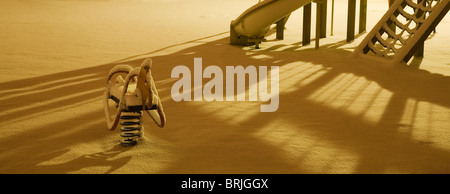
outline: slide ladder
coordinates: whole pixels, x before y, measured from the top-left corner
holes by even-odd
[[[386,59],[393,64],[403,63],[401,62],[407,63],[420,47],[422,47],[424,42],[450,9],[450,0],[396,0],[394,3],[382,18],[360,44],[355,51],[355,54],[360,55],[368,55]]]

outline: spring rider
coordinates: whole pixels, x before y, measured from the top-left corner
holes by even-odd
[[[115,65],[110,71],[107,78],[106,88],[104,94],[103,103],[108,128],[111,132],[115,129],[120,122],[121,128],[121,146],[126,147],[134,146],[143,136],[143,111],[146,111],[148,114],[160,128],[165,127],[166,119],[161,101],[151,74],[152,60],[148,58],[142,62],[140,67],[133,68],[128,65]]]

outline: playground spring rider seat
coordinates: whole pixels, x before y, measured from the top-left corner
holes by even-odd
[[[115,130],[120,121],[122,135],[121,145],[127,147],[136,145],[139,139],[143,138],[142,112],[146,111],[151,118],[152,118],[158,127],[164,127],[166,120],[161,101],[151,74],[152,59],[148,58],[142,62],[140,67],[133,68],[128,65],[117,65],[112,68],[108,75],[106,88],[103,101],[108,129],[111,131]]]

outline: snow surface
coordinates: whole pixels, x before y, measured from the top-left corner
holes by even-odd
[[[97,0],[9,0],[0,2],[0,144],[0,173],[450,173],[450,70],[449,41],[450,19],[448,14],[437,28],[437,33],[425,42],[425,59],[413,59],[410,68],[393,68],[378,62],[349,57],[366,34],[359,35],[353,43],[345,43],[347,1],[336,1],[334,35],[320,40],[321,48],[315,51],[314,44],[301,46],[302,9],[294,12],[287,23],[284,40],[275,40],[275,34],[269,36],[259,49],[229,45],[229,23],[258,0],[111,0],[107,1]],[[280,107],[275,113],[261,113],[258,108],[262,102],[173,102],[170,91],[175,80],[169,77],[173,67],[183,64],[193,69],[194,57],[203,57],[203,66],[272,65],[280,66]],[[144,117],[145,139],[133,148],[121,148],[119,130],[112,132],[107,130],[102,101],[107,74],[116,64],[128,64],[136,68],[147,56],[153,59],[152,73],[167,116],[167,126],[159,129],[148,116]],[[368,4],[368,32],[389,8],[384,0],[370,0]]]

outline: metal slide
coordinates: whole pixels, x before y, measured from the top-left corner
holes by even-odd
[[[265,0],[258,3],[248,9],[244,12],[236,19],[231,22],[230,29],[230,43],[234,45],[247,45],[258,44],[265,39],[264,37],[271,25],[278,21],[287,16],[292,12],[311,2],[311,0]]]

